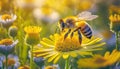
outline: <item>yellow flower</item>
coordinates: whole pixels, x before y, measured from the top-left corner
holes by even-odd
[[[44,0],[15,0],[14,3],[15,1],[15,6],[22,8],[26,9],[24,10],[32,9],[37,7],[41,7],[44,3]]]
[[[7,38],[5,39],[4,39],[0,41],[0,45],[6,45],[7,46],[12,44],[13,42],[11,39]]]
[[[100,47],[106,43],[100,43],[101,39],[102,38],[91,39],[91,40],[84,38],[83,39],[82,44],[80,44],[77,36],[77,32],[76,34],[75,32],[76,36],[73,36],[72,40],[69,35],[64,41],[64,34],[55,34],[50,36],[50,39],[46,38],[42,38],[44,39],[39,43],[41,43],[41,47],[35,48],[34,47],[33,54],[35,57],[42,57],[46,59],[47,57],[48,61],[48,62],[52,62],[53,61],[55,63],[57,63],[59,59],[63,57],[65,59],[67,59],[69,57],[77,57],[79,55],[83,56],[86,55],[92,55],[92,53],[90,52],[86,52],[89,51],[101,50],[101,49]]]
[[[45,69],[57,69],[57,67],[53,66],[46,66]]]
[[[12,23],[16,20],[17,16],[13,14],[2,14],[4,15],[0,15],[0,23],[1,23],[3,27],[7,28],[12,25]]]
[[[109,17],[110,21],[110,27],[111,31],[115,32],[119,32],[120,30],[120,15],[116,14],[115,14],[113,15],[112,15]]]
[[[80,0],[80,2],[77,2],[76,8],[80,10],[86,10],[90,9],[93,5],[94,4],[94,0]]]
[[[33,0],[25,0],[26,3],[33,3],[35,1]]]
[[[33,14],[35,18],[43,21],[43,22],[52,23],[56,22],[59,18],[59,16],[58,12],[48,6],[43,6],[42,8],[38,8],[34,9]]]
[[[120,7],[119,6],[111,5],[110,4],[109,10],[110,14],[115,13],[120,13]]]
[[[120,57],[120,52],[116,50],[113,50],[111,54],[109,54],[111,53],[107,51],[104,56],[99,55],[95,55],[91,58],[87,58],[79,59],[77,63],[78,63],[78,67],[81,68],[99,68],[108,66],[112,65],[118,61]]]
[[[29,69],[31,68],[27,65],[23,65],[25,66],[21,66],[17,69]]]
[[[2,39],[0,42],[0,53],[5,54],[3,55],[7,55],[13,52],[14,50],[14,48],[18,42],[18,40],[14,41],[10,40],[12,39],[7,38],[6,39]]]
[[[36,26],[27,26],[29,27],[25,27],[24,30],[26,33],[25,40],[27,44],[34,45],[38,43],[39,43],[40,35],[39,34],[41,30],[41,28]]]
[[[93,5],[94,4],[94,0],[69,0],[69,3],[68,0],[64,0],[65,7],[66,5],[69,9],[70,6],[70,8],[74,8],[79,10],[83,10],[82,11],[90,9]]]
[[[24,30],[26,33],[30,35],[39,34],[41,30],[41,28],[36,26],[27,26],[29,27],[25,27]]]
[[[1,18],[4,20],[11,19],[12,18],[11,15],[7,14],[4,14],[4,16],[3,14]]]

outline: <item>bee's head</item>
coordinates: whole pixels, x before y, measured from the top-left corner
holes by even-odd
[[[66,25],[63,20],[64,19],[60,19],[59,22],[60,27],[62,31],[65,29]]]

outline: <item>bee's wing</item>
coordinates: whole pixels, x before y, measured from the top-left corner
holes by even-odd
[[[85,11],[78,14],[78,19],[83,20],[88,20],[89,21],[94,19],[98,17],[97,15],[92,15],[91,12]]]

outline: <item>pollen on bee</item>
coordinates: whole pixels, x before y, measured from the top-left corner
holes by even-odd
[[[83,21],[79,21],[81,22],[76,22],[76,26],[85,26],[85,23],[87,22]]]

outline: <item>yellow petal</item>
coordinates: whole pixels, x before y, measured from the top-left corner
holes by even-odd
[[[43,40],[44,42],[49,44],[50,45],[54,45],[54,42],[52,40],[45,38],[43,38]]]
[[[48,48],[51,47],[55,47],[52,45],[50,45],[43,41],[40,41],[41,45]]]
[[[110,52],[106,52],[104,56],[104,58],[107,58],[105,59],[109,58],[110,54]]]
[[[56,54],[49,58],[48,61],[49,62],[53,61],[59,54],[57,52]]]
[[[82,52],[78,51],[77,53],[81,55],[81,56],[88,55],[94,55],[90,52]]]
[[[74,52],[70,52],[70,56],[75,57],[77,57],[77,54]]]
[[[102,40],[101,38],[97,38],[91,41],[84,45],[91,45],[96,43]]]
[[[55,39],[56,38],[52,35],[50,35],[50,39],[54,41]]]
[[[117,52],[116,48],[115,51],[114,49],[109,57],[111,57]]]
[[[50,57],[56,54],[57,53],[53,52],[51,53],[48,55],[47,55],[44,57],[45,59]]]
[[[37,50],[34,50],[33,53],[43,53],[52,51],[52,49],[41,49]]]
[[[60,58],[61,57],[60,53],[59,56],[57,56],[53,63],[56,64]]]
[[[68,53],[63,53],[63,58],[66,59],[70,56],[69,55]]]
[[[49,54],[51,52],[46,52],[48,53],[41,53],[35,56],[39,57],[43,57]]]

